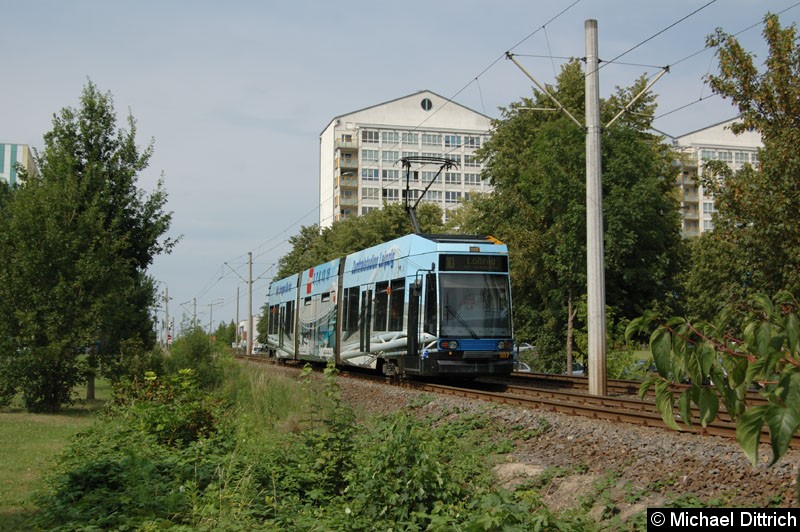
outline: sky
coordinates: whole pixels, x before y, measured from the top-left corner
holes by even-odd
[[[718,27],[734,35],[761,62],[766,56],[761,23],[766,12],[779,13],[782,25],[795,24],[800,16],[798,0],[495,0],[405,0],[400,2],[231,0],[225,2],[200,0],[0,0],[3,28],[0,32],[0,55],[5,73],[0,84],[0,142],[26,144],[41,150],[44,134],[52,129],[52,117],[66,107],[78,108],[81,92],[89,80],[102,92],[112,95],[120,127],[126,127],[129,112],[136,120],[138,145],[153,143],[154,154],[137,184],[144,192],[152,192],[161,178],[169,197],[166,209],[174,214],[169,236],[181,238],[171,254],[157,257],[149,272],[169,298],[167,310],[176,327],[194,315],[203,326],[245,318],[247,310],[248,253],[253,254],[253,313],[262,307],[277,261],[291,249],[287,239],[319,221],[319,135],[334,117],[426,89],[496,119],[500,108],[532,94],[532,82],[504,54],[509,50],[539,83],[551,83],[568,57],[585,57],[584,21],[598,20],[601,98],[633,83],[640,75],[655,76],[664,65],[671,68],[651,89],[658,95],[657,130],[674,137],[735,117],[736,109],[710,91],[702,77],[716,71],[715,55],[705,48],[705,38]]]

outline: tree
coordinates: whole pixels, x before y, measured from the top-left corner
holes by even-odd
[[[800,228],[795,221],[800,208],[800,161],[797,157],[797,147],[800,142],[800,53],[795,25],[783,29],[776,15],[766,15],[763,33],[769,52],[762,73],[756,66],[753,55],[745,51],[734,37],[720,30],[708,38],[708,45],[717,48],[720,72],[708,78],[714,92],[732,101],[740,111],[740,121],[731,126],[734,133],[751,129],[760,133],[765,147],[759,153],[759,167],[747,166],[737,172],[718,162],[708,165],[709,170],[703,177],[703,183],[713,194],[715,201],[714,231],[703,236],[697,247],[703,251],[696,256],[688,285],[692,314],[707,320],[728,303],[745,302],[754,293],[774,294],[784,289],[796,294],[800,292]]]
[[[107,370],[123,366],[114,364],[122,343],[137,337],[144,347],[154,345],[153,324],[149,312],[155,297],[154,285],[145,272],[156,254],[170,251],[176,242],[162,237],[171,224],[171,215],[163,211],[167,196],[160,183],[150,196],[136,188],[136,175],[147,167],[152,145],[140,153],[135,143],[135,121],[128,117],[129,131],[117,128],[111,95],[100,93],[90,81],[83,91],[80,109],[65,108],[53,118],[53,129],[44,136],[45,147],[38,161],[41,178],[28,177],[26,185],[15,190],[2,207],[0,222],[0,252],[5,259],[0,266],[0,319],[7,344],[0,354],[2,366],[14,369],[0,376],[11,389],[21,389],[28,409],[54,411],[70,400],[72,386],[86,380],[100,365]]]
[[[558,355],[543,369],[563,370],[563,353],[573,349],[573,330],[586,325],[576,322],[578,308],[586,289],[585,133],[562,114],[537,112],[533,108],[552,107],[548,96],[535,90],[533,98],[524,98],[501,110],[503,117],[495,122],[493,136],[481,149],[480,156],[486,163],[485,177],[494,185],[494,193],[467,203],[460,224],[466,232],[488,232],[509,244],[515,311],[515,335],[532,339],[542,353]],[[670,166],[674,156],[658,137],[648,133],[655,107],[654,95],[647,93],[613,127],[603,130],[602,142],[605,254],[607,303],[621,319],[631,319],[656,302],[669,304],[669,297],[676,289],[674,278],[681,268],[682,257],[678,210],[672,192],[674,172]],[[565,65],[550,92],[577,117],[583,113],[585,81],[579,61]],[[601,102],[601,113],[605,123],[645,87],[646,80],[640,79],[631,88],[619,89],[615,95]]]
[[[675,418],[676,399],[671,384],[688,379],[689,385],[677,398],[677,406],[683,423],[690,427],[697,423],[704,427],[718,416],[721,404],[736,423],[737,441],[753,465],[758,464],[758,451],[763,427],[768,427],[772,450],[771,465],[777,462],[788,450],[792,437],[800,428],[800,305],[795,297],[784,290],[772,299],[762,294],[755,294],[746,301],[744,311],[741,303],[727,305],[713,322],[691,321],[676,317],[657,327],[650,336],[650,346],[658,373],[641,384],[640,393],[643,397],[651,387],[655,389],[657,406],[665,423],[674,429],[679,428]],[[645,313],[642,317],[632,320],[626,334],[631,338],[649,329],[654,317],[653,313]],[[766,405],[748,405],[746,394],[756,384],[767,401]],[[696,417],[692,412],[693,403],[700,411]]]
[[[795,27],[782,28],[776,15],[765,16],[763,33],[769,47],[765,73],[758,73],[751,54],[746,53],[735,38],[719,30],[708,39],[709,45],[718,47],[720,74],[708,77],[714,91],[734,101],[741,113],[741,121],[732,126],[735,133],[750,127],[760,132],[765,146],[759,153],[760,169],[749,166],[735,173],[723,165],[715,165],[703,181],[715,194],[715,230],[698,241],[693,249],[697,251],[689,284],[692,308],[698,319],[674,317],[657,326],[650,336],[650,346],[659,375],[642,383],[641,393],[653,387],[663,420],[677,429],[674,412],[676,399],[669,385],[688,378],[690,385],[676,398],[683,423],[706,425],[718,415],[721,404],[736,422],[737,440],[752,463],[756,465],[762,429],[768,427],[774,465],[786,452],[793,436],[800,428],[800,306],[797,295],[800,290],[800,233],[794,221],[800,205],[800,162],[796,156],[800,132],[800,56]],[[631,338],[648,330],[657,319],[649,312],[631,322],[626,335]],[[756,384],[767,405],[748,405],[746,391]],[[699,407],[699,417],[692,417],[691,405]]]
[[[367,247],[373,246],[413,232],[411,224],[403,206],[398,203],[384,205],[383,209],[371,211],[362,216],[349,218],[333,223],[332,226],[320,230],[318,225],[300,227],[300,233],[288,239],[293,249],[278,261],[278,271],[275,278],[279,279]],[[430,233],[441,231],[443,227],[441,209],[433,204],[423,203],[419,206],[418,219],[422,231]]]
[[[229,347],[235,342],[236,338],[237,324],[232,320],[227,324],[221,321],[213,335],[215,339],[215,343],[220,346]]]

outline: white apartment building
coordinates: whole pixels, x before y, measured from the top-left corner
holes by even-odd
[[[320,166],[319,177],[320,227],[328,227],[335,221],[381,208],[385,202],[403,202],[406,186],[406,176],[400,161],[403,157],[446,157],[455,162],[458,167],[447,169],[434,181],[439,165],[412,166],[409,181],[410,199],[415,202],[427,187],[431,185],[420,201],[439,203],[445,213],[469,197],[470,193],[491,191],[490,185],[480,179],[482,167],[476,160],[474,153],[489,138],[491,125],[489,117],[426,90],[335,117],[320,134]]]
[[[750,130],[736,136],[729,128],[737,119],[732,119],[674,138],[674,146],[685,158],[679,164],[679,171],[676,182],[682,211],[682,231],[684,237],[696,236],[704,232],[713,230],[712,216],[714,212],[714,199],[706,191],[697,177],[702,176],[705,162],[712,160],[722,160],[735,170],[739,170],[746,162],[758,168],[758,149],[764,147],[759,133]]]

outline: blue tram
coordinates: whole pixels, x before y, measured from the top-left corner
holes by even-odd
[[[412,234],[346,256],[271,283],[268,295],[268,352],[279,360],[335,361],[336,365],[375,369],[387,375],[461,377],[510,374],[513,367],[513,344],[510,285],[507,247],[495,239],[456,235],[428,235]]]

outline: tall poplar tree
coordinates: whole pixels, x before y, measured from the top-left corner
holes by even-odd
[[[79,109],[66,108],[53,117],[53,129],[44,136],[45,146],[38,160],[41,177],[28,179],[27,185],[13,191],[0,216],[0,251],[4,259],[0,265],[0,321],[5,344],[0,352],[0,376],[6,396],[15,391],[22,391],[28,409],[54,411],[71,400],[71,388],[101,369],[112,372],[119,368],[120,345],[132,343],[144,350],[154,344],[153,324],[150,312],[155,296],[153,281],[145,274],[155,255],[172,250],[176,240],[163,237],[171,225],[171,214],[164,211],[167,196],[160,181],[153,193],[147,194],[136,187],[138,175],[147,167],[152,151],[152,143],[142,151],[136,144],[134,117],[128,116],[128,130],[118,128],[112,98],[90,82],[84,88]]]

